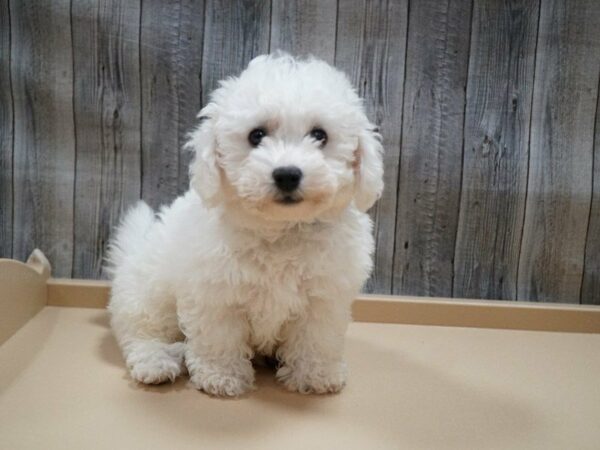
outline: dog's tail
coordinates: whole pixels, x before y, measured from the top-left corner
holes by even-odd
[[[127,256],[136,253],[137,250],[143,247],[149,231],[157,219],[155,214],[151,207],[143,201],[139,201],[137,204],[127,211],[124,217],[121,221],[109,243],[105,260],[105,271],[112,277],[115,272],[124,262]]]

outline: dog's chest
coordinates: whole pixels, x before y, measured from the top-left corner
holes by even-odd
[[[253,348],[260,353],[272,355],[275,349],[285,338],[284,334],[285,324],[298,315],[303,308],[303,300],[297,296],[293,297],[289,296],[275,296],[270,293],[258,294],[260,295],[250,299],[246,305],[246,314],[250,330],[250,343]]]
[[[257,286],[290,289],[295,289],[317,273],[328,250],[329,242],[323,238],[324,233],[289,233],[291,234],[273,242],[263,241],[258,245],[251,246],[237,253],[236,258],[240,265],[240,269],[254,281]]]
[[[252,274],[250,281],[241,287],[244,298],[244,307],[250,327],[252,346],[260,352],[270,354],[285,336],[283,336],[285,324],[302,314],[308,304],[307,288],[318,270],[318,265],[322,264],[324,245],[313,240],[291,235],[289,238],[272,243],[266,243],[241,255],[241,262],[244,272]]]

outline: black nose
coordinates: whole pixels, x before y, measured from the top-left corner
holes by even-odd
[[[292,192],[297,189],[300,183],[302,176],[302,171],[298,168],[294,166],[290,166],[286,167],[280,167],[275,169],[272,173],[273,178],[277,187],[284,192]]]

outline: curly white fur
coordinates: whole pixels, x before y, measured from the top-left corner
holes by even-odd
[[[194,386],[213,395],[237,396],[253,388],[254,376],[251,358],[256,354],[276,355],[280,363],[276,377],[289,389],[303,393],[338,392],[346,382],[346,368],[343,358],[343,339],[350,317],[350,304],[371,271],[373,244],[371,219],[365,212],[383,191],[381,149],[377,133],[365,115],[361,101],[343,73],[316,59],[299,60],[282,53],[255,58],[239,77],[225,80],[212,95],[210,103],[200,112],[201,123],[186,145],[197,154],[191,168],[191,190],[157,215],[142,201],[126,215],[111,244],[108,259],[114,278],[110,303],[111,323],[133,379],[145,383],[172,381],[187,368]],[[304,174],[296,195],[301,201],[291,204],[282,203],[271,173],[276,167],[296,165]],[[250,130],[262,126],[267,134],[255,149],[247,142]],[[326,131],[329,138],[324,146],[309,135],[316,126]]]

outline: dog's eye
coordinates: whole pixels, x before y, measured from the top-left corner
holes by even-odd
[[[323,129],[319,128],[313,128],[310,133],[310,136],[317,141],[323,146],[326,144],[328,138],[327,134]]]
[[[257,147],[261,142],[263,138],[267,135],[266,131],[262,128],[258,128],[251,131],[248,136],[248,140],[250,144],[254,147]]]

